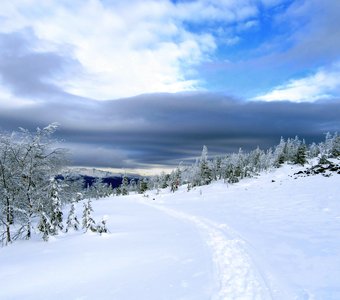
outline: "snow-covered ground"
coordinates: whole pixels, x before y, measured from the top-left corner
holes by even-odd
[[[185,185],[173,194],[167,190],[147,192],[147,196],[136,195],[108,198],[92,202],[95,219],[100,220],[103,215],[107,215],[110,233],[102,235],[76,232],[57,236],[46,243],[37,238],[30,241],[20,241],[0,249],[0,299],[90,299],[144,300],[262,299],[340,299],[340,176],[336,174],[330,177],[321,176],[297,177],[292,174],[300,169],[287,165],[272,172],[231,185],[219,182],[187,192]],[[82,204],[78,203],[77,211],[81,214]]]

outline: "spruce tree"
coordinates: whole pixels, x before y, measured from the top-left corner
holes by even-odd
[[[107,233],[108,231],[108,230],[106,226],[106,220],[107,219],[103,218],[100,224],[96,226],[96,232],[100,233],[98,234]]]
[[[43,235],[42,237],[44,241],[48,241],[50,235],[51,235],[54,233],[51,222],[50,221],[47,215],[42,211],[41,210],[39,222],[37,228]]]
[[[127,178],[126,172],[123,176],[122,181],[121,187],[120,187],[122,195],[128,195],[129,193],[128,189],[129,185],[128,176]]]
[[[336,132],[333,137],[331,152],[332,157],[336,158],[340,156],[340,137]]]
[[[307,161],[306,157],[307,155],[306,153],[307,149],[305,144],[302,144],[298,147],[294,162],[296,164],[304,165]]]
[[[142,178],[144,179],[139,180],[138,189],[138,193],[143,194],[148,188],[148,183],[146,178]]]
[[[63,228],[63,217],[61,201],[59,195],[59,191],[60,191],[57,180],[53,177],[51,180],[51,188],[50,192],[51,204],[51,222],[52,230],[53,234],[58,234],[58,230],[62,230]]]
[[[175,171],[173,171],[170,175],[170,180],[169,178],[170,184],[170,188],[171,192],[174,192],[179,189],[178,188],[181,182],[181,172],[179,168],[178,166]]]
[[[91,200],[89,199],[88,201],[83,204],[84,209],[83,210],[82,224],[82,228],[86,230],[84,231],[87,232],[89,228],[92,231],[96,231],[96,226],[95,222],[92,217],[91,214],[93,211],[91,204]]]
[[[203,146],[203,148],[200,160],[199,169],[200,181],[200,185],[206,185],[211,183],[212,179],[212,172],[209,166],[208,161],[208,150],[206,146]]]
[[[67,219],[65,232],[69,232],[67,231],[71,228],[77,231],[78,229],[79,231],[79,226],[80,226],[79,222],[75,213],[75,206],[72,202],[69,214]]]
[[[286,160],[287,147],[287,143],[285,141],[283,137],[281,137],[280,142],[275,148],[274,154],[275,158],[274,166],[278,167],[283,164]]]

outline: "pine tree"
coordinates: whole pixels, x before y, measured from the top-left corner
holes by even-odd
[[[89,231],[87,230],[89,229],[92,231],[96,231],[96,226],[95,222],[92,217],[91,214],[93,211],[91,204],[91,200],[90,199],[82,205],[84,206],[82,221],[82,228],[85,229],[85,232]]]
[[[123,176],[122,181],[121,187],[120,187],[122,195],[128,195],[129,193],[128,189],[129,185],[128,176],[127,178],[126,172]]]
[[[179,189],[178,188],[181,182],[181,172],[178,166],[176,169],[176,170],[171,173],[170,176],[169,183],[170,181],[170,188],[171,192],[174,192]]]
[[[116,197],[117,196],[121,195],[122,191],[121,193],[121,188],[119,187],[117,187],[114,192],[115,192]]]
[[[98,234],[107,233],[108,231],[108,230],[106,226],[106,220],[107,219],[103,218],[100,224],[96,226],[96,232],[100,233]]]
[[[212,172],[210,168],[209,169],[208,158],[208,150],[206,146],[203,146],[202,152],[200,160],[199,168],[200,172],[200,185],[206,185],[211,183],[212,179]]]
[[[333,137],[331,151],[331,156],[335,158],[340,156],[340,137],[336,132]]]
[[[275,158],[274,166],[278,167],[286,161],[287,145],[287,144],[283,138],[284,137],[281,137],[280,142],[275,148],[274,154]]]
[[[137,185],[136,180],[132,178],[130,181],[129,186],[129,190],[133,192],[136,192],[137,190]]]
[[[216,157],[213,161],[212,175],[214,180],[218,180],[222,178],[221,169],[221,164],[222,160],[221,157]]]
[[[307,155],[306,153],[307,149],[305,144],[302,144],[298,147],[297,152],[297,153],[295,157],[294,163],[297,164],[303,165],[308,162],[307,161],[306,157]]]
[[[318,156],[320,154],[320,150],[318,146],[314,141],[309,147],[308,156],[309,158],[313,158]]]
[[[141,179],[143,180],[139,180],[138,189],[138,193],[143,194],[148,188],[148,182],[146,178]]]
[[[71,228],[77,231],[79,230],[79,222],[75,213],[75,206],[72,202],[71,207],[70,212],[69,212],[66,224],[66,228],[65,230],[67,233],[70,228]]]
[[[159,185],[161,189],[167,188],[169,184],[170,175],[169,174],[165,174],[163,170],[159,178]]]
[[[78,191],[75,195],[75,201],[78,202],[79,202],[84,199],[84,197],[83,193],[79,192]]]
[[[50,223],[49,219],[43,211],[41,211],[39,222],[37,228],[43,235],[42,237],[44,241],[48,241],[50,235],[51,235],[54,233],[51,222]]]
[[[62,230],[63,228],[63,217],[61,201],[59,197],[59,191],[60,191],[57,180],[53,177],[51,180],[51,188],[50,192],[51,204],[51,222],[52,230],[53,234],[58,234],[58,230]]]

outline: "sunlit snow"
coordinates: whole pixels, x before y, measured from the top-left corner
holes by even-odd
[[[94,216],[98,221],[105,215],[110,233],[101,235],[91,233],[73,232],[55,237],[48,242],[44,242],[38,237],[29,241],[19,241],[0,249],[0,299],[110,299],[129,300],[144,299],[148,300],[211,299],[340,299],[340,177],[335,173],[329,177],[317,175],[307,177],[292,175],[303,167],[286,165],[281,168],[231,185],[220,181],[207,186],[195,188],[188,192],[185,185],[173,194],[166,190],[150,191],[145,195],[132,195],[93,200]],[[81,218],[82,203],[78,203],[76,207]]]

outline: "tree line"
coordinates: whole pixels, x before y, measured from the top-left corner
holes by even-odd
[[[340,136],[336,133],[333,134],[327,133],[324,142],[314,143],[307,145],[304,140],[299,139],[298,137],[285,139],[281,137],[279,144],[267,150],[263,150],[258,147],[250,152],[246,152],[241,149],[236,153],[230,153],[209,159],[208,154],[208,148],[203,146],[201,155],[193,164],[185,166],[182,163],[169,174],[164,173],[148,178],[142,178],[137,184],[129,185],[122,185],[121,190],[124,190],[126,194],[132,191],[142,193],[149,189],[160,189],[169,188],[173,192],[177,190],[180,185],[187,185],[188,190],[196,186],[209,185],[212,181],[223,180],[228,183],[235,183],[244,178],[254,176],[263,171],[279,167],[285,163],[304,165],[310,159],[318,157],[321,162],[328,158],[335,158],[340,156]]]

